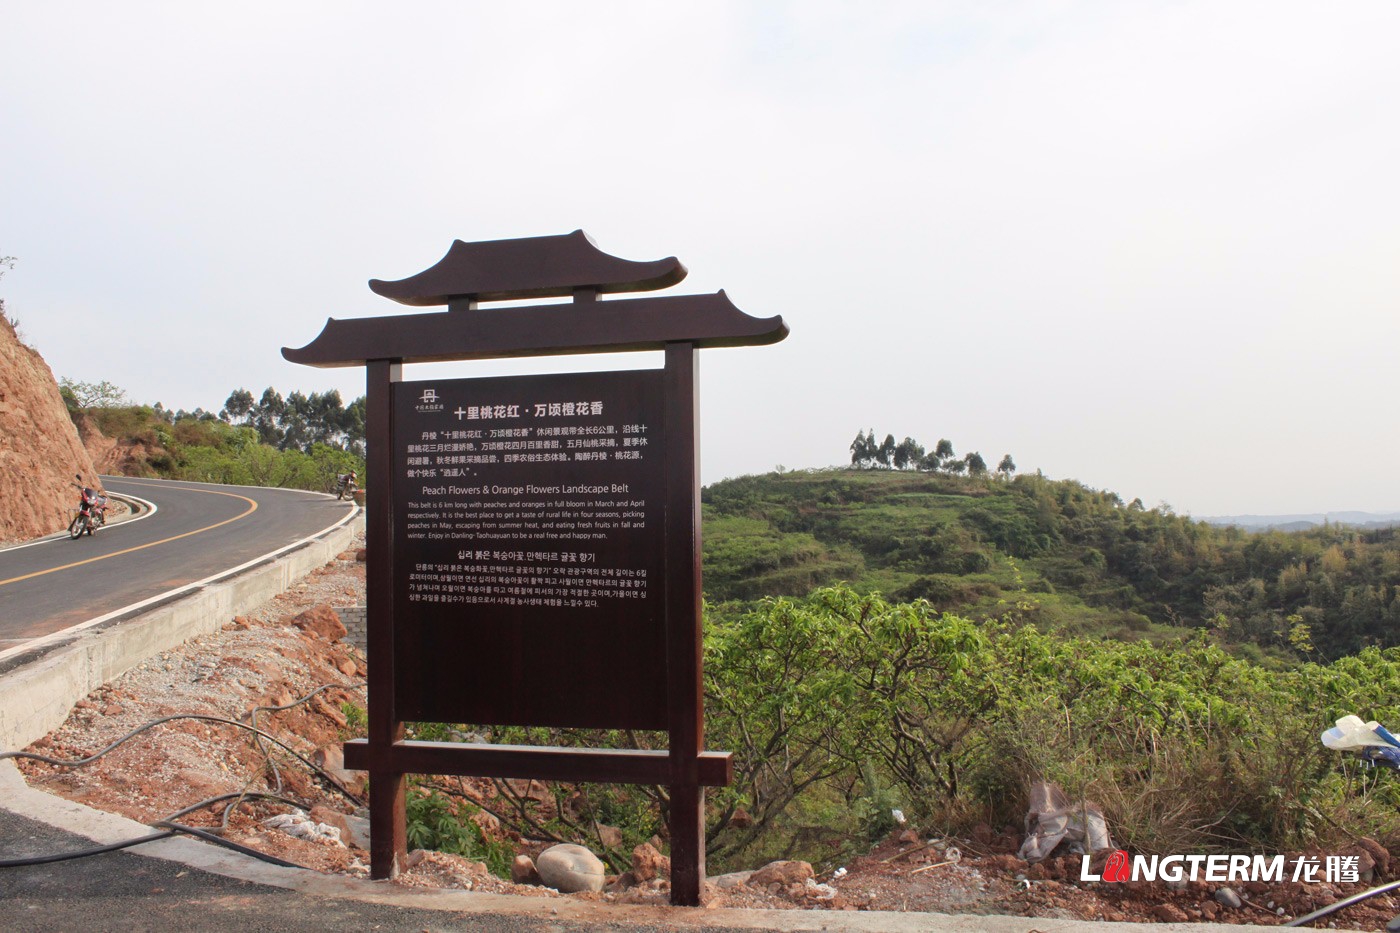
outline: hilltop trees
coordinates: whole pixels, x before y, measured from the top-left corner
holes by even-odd
[[[929,472],[943,471],[955,475],[967,474],[980,479],[988,474],[988,464],[979,452],[972,452],[961,458],[956,457],[952,443],[946,438],[940,439],[931,452],[925,450],[922,444],[908,436],[896,444],[893,434],[887,434],[882,442],[876,443],[874,430],[859,432],[850,447],[852,465],[861,468],[880,468]],[[1001,459],[996,472],[1008,480],[1017,467],[1008,453]]]
[[[268,387],[256,402],[250,391],[240,387],[230,394],[218,416],[224,422],[255,428],[262,443],[284,450],[310,451],[313,446],[319,444],[363,456],[365,447],[365,400],[362,396],[346,406],[337,390],[307,395],[295,390],[285,398],[274,388]]]

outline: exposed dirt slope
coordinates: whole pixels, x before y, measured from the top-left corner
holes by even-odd
[[[88,478],[94,474],[93,464],[70,419],[50,368],[36,351],[22,344],[9,321],[0,315],[0,504],[0,543],[29,539],[63,529],[69,519],[69,510],[77,500],[77,493],[70,485],[76,472]]]

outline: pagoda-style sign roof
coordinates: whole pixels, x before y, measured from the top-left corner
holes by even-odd
[[[441,262],[419,274],[396,282],[370,281],[374,292],[414,306],[449,305],[446,311],[327,321],[322,333],[304,348],[282,348],[283,357],[292,362],[321,367],[360,366],[371,360],[395,360],[408,363],[564,354],[664,349],[668,343],[689,342],[700,348],[751,346],[775,343],[787,337],[788,329],[780,316],[758,319],[738,309],[722,291],[713,294],[660,296],[596,300],[599,293],[654,290],[679,282],[687,271],[675,257],[653,262],[631,262],[601,252],[581,229],[569,235],[475,242],[456,241]],[[476,301],[569,296],[573,299],[559,304],[476,307]]]
[[[674,257],[648,262],[626,260],[604,253],[581,228],[570,234],[474,242],[454,241],[447,254],[435,266],[398,281],[370,280],[369,286],[375,293],[410,306],[434,306],[464,299],[487,301],[569,296],[581,288],[607,293],[657,290],[676,284],[686,276],[688,270]]]

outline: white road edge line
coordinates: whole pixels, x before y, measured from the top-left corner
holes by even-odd
[[[98,617],[41,637],[0,652],[0,662],[16,655],[41,648],[114,618],[237,574],[246,569],[304,545],[351,521],[361,510],[358,504],[352,504],[351,510],[339,521],[297,541],[252,559],[235,567],[115,610]]]
[[[154,502],[132,495],[124,493],[110,493],[109,497],[133,500],[146,507],[149,511],[130,519],[114,523],[109,526],[103,526],[104,538],[107,531],[112,531],[148,518],[158,511],[158,507]],[[4,553],[69,539],[68,531],[63,531],[28,543],[20,544],[0,549],[0,553]]]

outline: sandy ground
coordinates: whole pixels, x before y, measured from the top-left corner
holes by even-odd
[[[365,567],[352,549],[250,615],[229,621],[217,635],[197,638],[140,666],[81,701],[63,726],[27,750],[69,761],[90,756],[157,719],[176,717],[147,729],[86,766],[74,768],[23,760],[20,767],[32,787],[150,824],[187,808],[226,795],[270,794],[300,804],[300,811],[287,802],[252,796],[208,802],[177,819],[257,850],[320,871],[368,877],[368,860],[363,833],[364,776],[338,770],[340,743],[355,731],[345,709],[365,706],[365,659],[357,649],[295,624],[310,609],[364,604]],[[1371,885],[1242,884],[1234,887],[1244,899],[1238,908],[1219,904],[1215,883],[1080,883],[1078,856],[1029,865],[1015,857],[1019,830],[1010,827],[967,839],[925,839],[906,829],[839,870],[808,878],[799,868],[779,882],[737,873],[711,880],[706,901],[712,906],[926,911],[1093,920],[1219,920],[1237,923],[1279,924]],[[480,862],[421,850],[395,883],[407,887],[447,887],[538,896],[552,891],[495,877]],[[600,893],[567,895],[601,902],[666,904],[670,892],[664,877],[637,884],[625,875]],[[1400,910],[1400,904],[1384,896],[1327,918],[1339,928],[1378,929]],[[534,855],[543,845],[508,834],[487,814],[479,816],[484,831]],[[495,791],[488,781],[459,784],[488,803]],[[1373,884],[1384,882],[1387,858],[1381,850]],[[257,735],[244,727],[255,727],[285,745]]]

